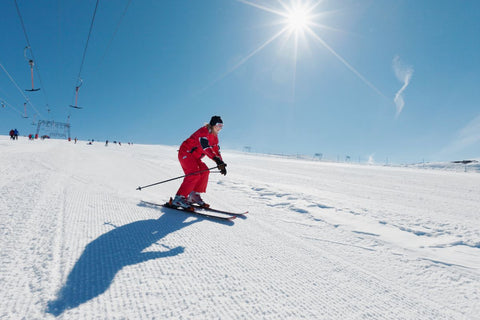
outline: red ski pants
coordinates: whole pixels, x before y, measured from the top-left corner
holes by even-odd
[[[208,184],[209,172],[207,165],[198,158],[194,157],[191,153],[184,151],[180,150],[178,154],[178,158],[183,170],[186,175],[203,170],[206,170],[197,174],[193,174],[185,177],[178,191],[177,190],[177,195],[182,195],[186,197],[193,191],[200,193],[206,192],[207,184]]]

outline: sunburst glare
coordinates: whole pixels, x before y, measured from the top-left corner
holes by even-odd
[[[304,31],[312,22],[312,17],[307,9],[307,8],[299,6],[288,10],[286,16],[286,23],[290,30],[295,32]]]
[[[315,2],[307,0],[292,0],[287,4],[281,0],[278,0],[282,8],[269,7],[256,2],[245,0],[237,0],[240,2],[253,7],[276,15],[282,17],[281,25],[281,30],[265,41],[226,73],[222,77],[238,68],[239,67],[261,51],[268,45],[281,36],[286,35],[289,39],[293,34],[293,43],[294,71],[293,78],[295,83],[297,61],[298,57],[298,50],[300,34],[304,40],[310,39],[319,44],[332,54],[344,65],[363,82],[381,96],[386,98],[384,94],[369,81],[345,59],[338,53],[322,38],[314,30],[314,28],[321,28],[325,30],[335,30],[320,23],[318,20],[322,13],[319,9],[320,5],[323,0],[319,0]]]

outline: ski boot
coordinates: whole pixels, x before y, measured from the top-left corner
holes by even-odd
[[[209,208],[210,206],[209,204],[205,203],[198,192],[192,191],[189,195],[187,199],[187,200],[189,203],[198,205],[200,207],[205,208]]]
[[[170,197],[169,205],[174,207],[181,208],[187,211],[194,211],[194,210],[193,206],[189,203],[185,197],[181,195],[176,195],[174,199],[172,200]]]

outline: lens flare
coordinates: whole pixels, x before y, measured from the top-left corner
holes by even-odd
[[[295,8],[287,13],[286,18],[286,22],[289,29],[296,32],[300,31],[304,31],[308,27],[311,22],[311,17],[308,11],[304,8]]]
[[[259,0],[236,0],[247,5],[275,15],[281,17],[282,21],[277,21],[281,26],[280,30],[254,49],[236,64],[215,80],[211,85],[219,81],[238,68],[273,42],[279,38],[283,38],[292,42],[293,54],[293,83],[294,87],[297,69],[297,63],[299,48],[300,40],[307,41],[309,38],[332,54],[347,68],[368,86],[381,96],[385,98],[387,97],[345,59],[338,53],[314,30],[317,29],[340,31],[323,24],[319,22],[319,18],[329,13],[319,9],[321,4],[324,0],[291,0],[287,3],[282,0],[277,0],[280,6],[273,7],[262,4]]]

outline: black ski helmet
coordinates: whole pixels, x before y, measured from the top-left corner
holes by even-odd
[[[209,123],[212,127],[220,123],[223,124],[223,122],[220,116],[213,116],[210,121]]]

